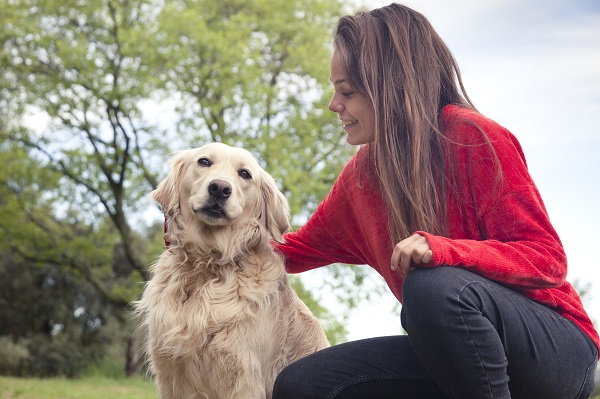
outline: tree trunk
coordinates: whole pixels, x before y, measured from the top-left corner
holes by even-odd
[[[125,373],[126,377],[130,377],[137,373],[139,365],[139,359],[137,355],[136,357],[137,351],[137,339],[133,334],[128,340],[127,344],[126,355]]]

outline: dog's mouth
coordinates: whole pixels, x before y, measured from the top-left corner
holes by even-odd
[[[200,209],[201,214],[211,219],[215,219],[216,220],[221,219],[225,219],[227,218],[227,214],[225,210],[222,205],[218,203],[214,203],[206,206]]]

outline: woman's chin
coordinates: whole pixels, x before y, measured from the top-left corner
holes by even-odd
[[[351,145],[356,146],[371,143],[373,140],[370,138],[355,135],[347,134],[346,137],[346,142]]]

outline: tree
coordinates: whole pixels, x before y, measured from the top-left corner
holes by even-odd
[[[129,317],[122,310],[139,291],[138,278],[133,278],[131,269],[113,263],[119,259],[114,229],[105,219],[86,225],[79,221],[73,209],[60,207],[56,205],[61,175],[30,158],[24,149],[4,140],[1,146],[0,160],[0,231],[3,238],[0,243],[0,354],[8,363],[0,361],[0,372],[22,375],[48,376],[53,375],[75,376],[80,374],[86,365],[103,357],[104,348],[108,342],[102,332],[111,320],[124,326],[119,330],[126,332]],[[110,346],[122,340],[112,333]],[[136,240],[142,244],[148,241],[136,236]]]
[[[75,204],[64,202],[71,189],[68,185],[66,193],[62,191],[62,181],[67,178],[45,163],[40,164],[38,160],[30,157],[25,148],[7,140],[1,147],[0,160],[3,166],[0,172],[0,230],[5,238],[0,243],[0,250],[10,253],[31,264],[48,265],[58,268],[63,272],[68,269],[72,275],[85,279],[94,286],[105,302],[117,308],[125,308],[136,291],[135,282],[140,279],[130,275],[116,275],[112,263],[118,236],[113,225],[106,217],[93,220],[79,212]],[[137,232],[131,239],[138,243],[142,242]],[[143,247],[138,244],[135,251],[140,252]]]
[[[3,80],[6,92],[23,103],[22,111],[44,116],[50,123],[38,134],[32,134],[22,129],[10,131],[11,139],[26,146],[34,156],[64,177],[61,195],[77,214],[74,219],[96,220],[107,214],[122,240],[127,258],[143,278],[147,277],[144,261],[133,251],[134,240],[127,213],[135,211],[140,199],[148,189],[140,183],[154,185],[157,177],[148,171],[142,151],[143,127],[139,127],[135,120],[138,111],[135,103],[146,96],[142,85],[136,79],[143,81],[143,73],[133,64],[136,56],[120,50],[129,47],[120,38],[135,34],[142,21],[136,19],[144,3],[124,3],[120,10],[111,2],[71,2],[53,1],[35,2],[31,1],[22,3],[4,2],[3,41],[2,63],[6,67]]]
[[[277,180],[290,201],[293,215],[310,214],[328,190],[350,153],[350,148],[342,144],[339,123],[333,113],[325,112],[328,96],[323,94],[328,85],[331,31],[342,10],[338,2],[315,0],[307,2],[292,2],[285,0],[224,1],[195,0],[169,2],[159,15],[157,56],[164,68],[156,74],[160,85],[171,98],[177,98],[177,135],[188,147],[209,141],[220,141],[249,148],[262,161],[264,166]]]

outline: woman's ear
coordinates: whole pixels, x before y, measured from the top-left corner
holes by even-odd
[[[283,234],[290,229],[289,216],[289,206],[286,198],[278,189],[274,180],[269,174],[263,171],[261,178],[260,186],[262,198],[262,208],[260,211],[261,214],[259,218],[272,239],[279,243],[283,242]]]

